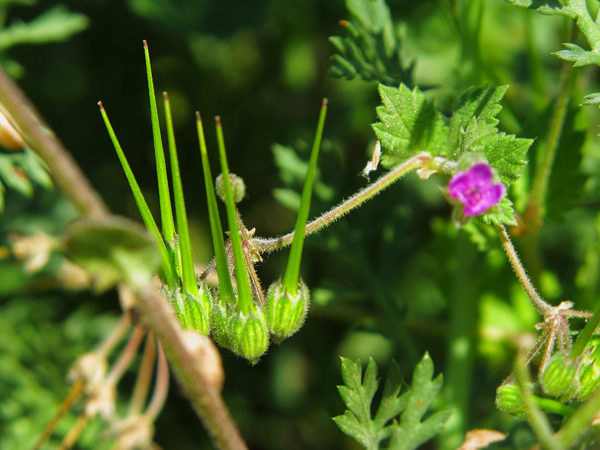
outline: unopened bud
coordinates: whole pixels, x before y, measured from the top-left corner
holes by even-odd
[[[235,203],[239,203],[245,197],[246,193],[246,188],[244,180],[240,177],[230,172],[229,176],[230,184],[232,189],[233,197]],[[218,196],[225,202],[225,189],[223,177],[223,174],[219,174],[216,180],[216,184],[215,188]]]
[[[220,295],[216,295],[213,299],[211,310],[211,335],[213,339],[219,346],[232,350],[232,344],[229,333],[229,320],[232,314],[232,307],[226,302],[221,299]]]
[[[266,319],[266,315],[262,307],[258,307],[255,311],[245,315],[238,311],[230,318],[228,326],[233,352],[249,360],[252,364],[256,364],[260,358],[266,351],[269,345],[269,332]]]
[[[191,329],[196,331],[203,335],[207,335],[210,330],[211,293],[209,288],[205,284],[200,286],[198,298],[183,289],[178,288],[169,292],[169,297],[174,310],[179,321],[183,329]]]
[[[559,399],[568,399],[572,397],[577,390],[578,385],[577,376],[577,364],[569,360],[569,356],[563,351],[554,355],[550,360],[545,370],[540,378],[540,383],[544,392],[549,395]]]
[[[500,410],[518,417],[523,415],[526,411],[521,393],[519,387],[515,384],[506,384],[508,385],[503,385],[498,388],[496,394],[496,407]]]
[[[600,358],[600,341],[597,336],[594,336],[588,343],[583,353],[582,359],[578,369],[579,383],[579,388],[574,396],[577,401],[583,401],[589,398],[600,386],[600,367],[598,363],[598,358]]]
[[[271,285],[267,293],[267,314],[270,331],[274,342],[280,342],[289,337],[301,328],[305,320],[310,304],[310,296],[309,289],[303,281],[299,279],[298,290],[295,297],[285,291],[280,280]]]

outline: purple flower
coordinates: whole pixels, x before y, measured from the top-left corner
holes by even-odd
[[[469,168],[467,172],[458,172],[450,179],[448,187],[450,196],[458,200],[464,205],[463,214],[466,216],[475,216],[480,214],[499,203],[506,191],[506,187],[501,183],[493,184],[493,175],[492,168],[486,163],[478,163]]]

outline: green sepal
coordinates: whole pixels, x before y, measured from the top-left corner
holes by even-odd
[[[514,384],[507,384],[499,387],[496,392],[496,398],[495,402],[498,409],[502,411],[510,414],[516,417],[520,417],[524,415],[526,411],[522,396],[518,385]]]
[[[243,357],[253,364],[257,363],[262,355],[266,354],[269,344],[269,330],[267,325],[266,314],[263,307],[255,307],[255,311],[247,314],[237,311],[230,317],[228,324],[228,329],[231,346],[231,350],[238,355]]]
[[[306,318],[310,303],[310,293],[306,284],[300,279],[298,283],[298,289],[297,293],[294,297],[286,290],[284,290],[281,280],[274,283],[269,287],[266,297],[267,305],[267,316],[269,327],[273,341],[278,343],[291,336],[301,328]]]
[[[171,291],[167,291],[166,295],[169,299],[173,308],[177,318],[183,329],[192,329],[203,335],[208,335],[211,328],[210,318],[211,318],[211,303],[212,294],[208,286],[202,285],[198,292],[198,296],[189,293],[183,289],[179,288]]]
[[[221,294],[219,293],[213,296],[211,306],[211,335],[214,341],[221,347],[233,350],[233,347],[229,332],[229,320],[234,312],[233,300],[226,300],[221,298]]]
[[[540,384],[544,393],[550,396],[563,400],[567,400],[573,397],[577,391],[579,383],[577,376],[577,371],[578,362],[571,360],[566,352],[558,352],[550,360],[540,378]]]

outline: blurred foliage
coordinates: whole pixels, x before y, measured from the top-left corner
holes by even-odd
[[[296,0],[227,1],[74,0],[59,2],[87,17],[87,29],[66,41],[40,46],[16,46],[2,49],[2,64],[20,77],[20,84],[115,213],[140,218],[96,106],[102,98],[155,218],[158,205],[142,45],[142,38],[150,43],[157,92],[168,89],[173,109],[195,261],[205,264],[212,256],[193,111],[222,116],[232,171],[244,178],[249,196],[239,205],[247,225],[263,237],[291,231],[300,188],[300,161],[307,161],[322,96],[331,100],[311,215],[316,216],[367,183],[359,174],[371,156],[375,138],[369,125],[377,120],[375,108],[381,103],[374,81],[327,79],[333,47],[327,37],[342,34],[338,20],[351,18],[342,1]],[[485,228],[471,231],[468,240],[449,223],[450,210],[434,182],[410,176],[361,208],[306,241],[302,275],[313,292],[313,305],[303,330],[280,346],[273,346],[256,368],[224,351],[225,399],[252,449],[355,449],[357,444],[338,430],[331,418],[344,410],[335,388],[340,381],[338,356],[366,361],[372,355],[384,373],[394,357],[403,373],[409,375],[427,350],[446,379],[440,406],[462,407],[465,429],[483,427],[511,431],[505,448],[527,448],[532,445],[530,429],[494,409],[495,389],[511,371],[517,342],[536,333],[532,326],[539,318],[527,302],[496,240]],[[536,141],[528,153],[530,163],[510,191],[517,213],[522,212],[558,84],[561,61],[552,55],[567,38],[568,20],[517,8],[499,0],[420,1],[388,0],[395,31],[404,26],[404,61],[414,61],[413,84],[430,88],[423,94],[447,112],[459,94],[472,85],[509,84],[498,118],[501,131]],[[0,430],[0,448],[28,448],[47,423],[69,386],[65,379],[69,364],[100,341],[120,307],[113,292],[100,297],[68,293],[54,280],[60,263],[54,257],[41,272],[29,276],[7,250],[9,232],[59,234],[75,214],[56,193],[33,186],[31,197],[8,189],[3,213],[0,271],[0,378]],[[598,110],[578,107],[587,92],[600,91],[596,74],[580,67],[551,188],[547,219],[538,236],[523,236],[515,241],[534,283],[548,300],[571,299],[579,309],[592,309],[597,301],[600,268],[599,159],[597,140]],[[167,405],[156,423],[156,441],[165,449],[207,448],[211,444],[174,382]],[[5,24],[38,24],[58,3],[20,1],[5,9]],[[280,275],[288,254],[279,251],[257,268],[262,281],[268,285]],[[98,423],[80,441],[77,448],[98,448]],[[466,385],[466,404],[457,405],[451,388]],[[439,445],[459,446],[461,434],[444,435]],[[75,417],[70,415],[57,433],[64,436]],[[465,356],[461,361],[453,351],[458,345]],[[209,148],[216,149],[215,138],[208,133]]]

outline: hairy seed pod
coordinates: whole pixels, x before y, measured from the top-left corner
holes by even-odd
[[[255,311],[245,315],[241,312],[237,312],[232,315],[228,324],[229,336],[232,346],[231,350],[235,353],[245,358],[253,364],[256,364],[260,358],[266,351],[269,345],[269,331],[267,326],[265,310],[261,307],[257,307]]]
[[[170,291],[168,295],[177,318],[183,329],[191,329],[203,335],[208,335],[210,328],[210,319],[211,301],[212,293],[206,284],[200,286],[198,298],[195,296],[180,288]]]
[[[506,384],[508,385],[503,385],[498,388],[496,394],[496,407],[500,410],[518,417],[522,416],[526,411],[519,387],[515,384]]]
[[[229,178],[233,194],[233,198],[235,203],[239,203],[245,197],[246,193],[246,188],[244,180],[240,177],[230,172]],[[215,187],[217,194],[221,199],[221,200],[225,201],[225,188],[224,184],[223,175],[219,174],[216,180]]]
[[[600,366],[599,362],[600,354],[600,339],[595,335],[588,343],[584,350],[582,358],[578,368],[579,388],[574,396],[577,401],[583,401],[589,398],[600,386]]]
[[[577,363],[570,360],[568,354],[564,352],[559,352],[552,357],[540,378],[540,382],[542,389],[546,394],[554,397],[560,400],[569,400],[576,392],[578,387],[577,372]]]
[[[310,294],[307,285],[300,279],[298,285],[298,290],[295,297],[284,291],[281,280],[274,283],[270,286],[267,292],[267,314],[268,322],[273,341],[278,343],[289,337],[301,328],[305,320],[310,304]]]
[[[221,347],[233,350],[232,343],[230,339],[229,328],[229,320],[233,313],[233,308],[230,303],[221,298],[219,294],[218,294],[213,297],[211,308],[211,335],[214,341]]]

